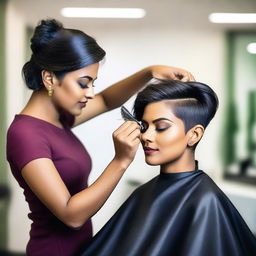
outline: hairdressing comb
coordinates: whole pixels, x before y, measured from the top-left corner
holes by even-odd
[[[121,114],[123,119],[126,120],[135,121],[140,127],[141,132],[144,132],[145,130],[145,128],[142,123],[135,118],[123,105],[121,108]]]

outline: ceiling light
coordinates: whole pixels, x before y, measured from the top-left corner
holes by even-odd
[[[214,23],[256,23],[256,13],[213,13],[209,15],[209,20]]]
[[[69,8],[65,8],[61,9],[61,13],[64,17],[81,18],[132,18],[130,19],[143,18],[147,12],[143,9],[137,8],[81,8],[67,7]]]
[[[247,45],[247,51],[252,54],[256,54],[256,43],[251,43]]]

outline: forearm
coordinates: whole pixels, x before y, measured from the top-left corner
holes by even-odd
[[[167,66],[159,65],[154,65],[143,69],[140,71],[118,82],[106,89],[100,93],[103,98],[108,111],[109,110],[116,108],[120,106],[145,85],[151,78],[168,79],[186,81],[193,81],[194,79],[193,75],[185,70],[179,68]]]
[[[152,73],[151,71],[153,66],[142,69],[141,71],[140,71],[114,84],[103,91],[101,93],[102,96],[109,111],[110,110],[116,108],[120,106],[124,103],[139,90],[152,78]]]
[[[119,161],[115,159],[113,159],[101,175],[92,185],[71,197],[67,204],[65,217],[65,223],[74,228],[78,228],[82,225],[101,208],[108,198],[118,183],[125,171],[128,166],[128,164]]]
[[[179,68],[167,66],[158,65],[154,65],[143,69],[140,71],[116,83],[97,94],[95,98],[87,104],[85,111],[80,115],[75,118],[74,126],[78,125],[88,120],[105,112],[121,106],[123,104],[132,96],[140,90],[143,86],[147,84],[151,78],[167,79],[176,80],[180,80],[184,82],[189,81],[194,81],[193,75],[187,71]]]

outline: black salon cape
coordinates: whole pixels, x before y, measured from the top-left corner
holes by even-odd
[[[256,240],[246,224],[238,212],[230,201],[211,179],[207,174],[200,170],[180,173],[162,173],[145,184],[136,189],[107,223],[96,235],[88,247],[82,254],[82,256],[239,256],[256,256]]]

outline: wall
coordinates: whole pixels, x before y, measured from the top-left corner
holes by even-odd
[[[255,187],[251,186],[241,185],[237,183],[232,182],[228,182],[224,181],[226,182],[219,182],[217,183],[218,185],[224,192],[229,198],[235,206],[250,228],[252,232],[256,235],[256,217],[255,219],[256,213],[256,192]]]
[[[7,60],[6,67],[6,77],[7,93],[6,97],[7,105],[7,125],[9,125],[13,119],[15,114],[19,112],[24,104],[25,87],[24,87],[21,76],[21,69],[24,62],[24,53],[25,47],[24,43],[25,39],[25,23],[23,15],[17,7],[15,1],[9,0],[8,2],[6,16],[6,56]],[[27,218],[28,208],[25,202],[22,190],[19,187],[11,175],[9,168],[8,173],[9,185],[11,189],[11,200],[9,209],[8,228],[9,229],[8,236],[8,248],[12,251],[24,251],[29,235],[29,227],[30,223]]]
[[[6,48],[5,41],[5,19],[6,5],[6,1],[0,1],[0,39],[1,37],[0,44],[0,57],[1,55],[0,62],[0,125],[1,123],[0,130],[0,146],[1,144],[0,153],[0,185],[6,186],[7,179],[6,171],[5,150],[5,134],[4,132],[6,128],[6,112],[5,89],[5,82],[6,84],[5,77],[6,76],[5,69],[5,46]],[[4,249],[6,244],[7,220],[7,202],[6,198],[0,198],[0,249]]]

